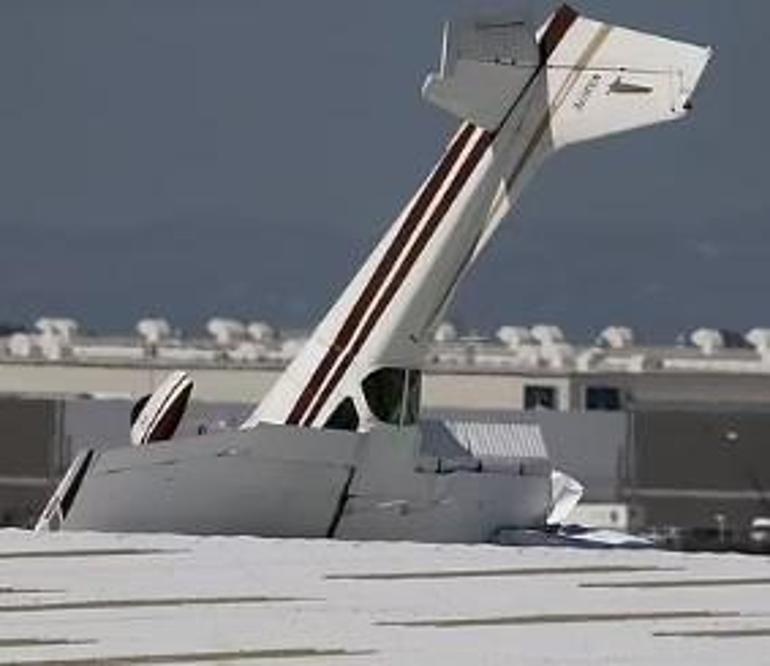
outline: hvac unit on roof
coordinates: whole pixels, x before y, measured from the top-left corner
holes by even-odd
[[[71,355],[71,347],[66,340],[59,336],[51,333],[42,333],[38,338],[38,343],[44,357],[49,360],[56,361]]]
[[[444,343],[455,342],[458,338],[458,332],[454,324],[448,321],[443,321],[436,329],[434,335],[434,341],[438,343]]]
[[[753,328],[746,334],[745,338],[761,355],[770,352],[770,329],[766,328]]]
[[[559,327],[550,325],[535,325],[530,330],[532,337],[543,346],[553,346],[563,344],[565,341],[565,337],[562,331]]]
[[[499,328],[496,333],[497,339],[510,348],[515,348],[534,343],[534,339],[529,329],[525,327],[514,326],[510,325],[506,325]]]
[[[276,337],[276,331],[270,324],[260,321],[254,321],[249,324],[247,329],[249,334],[254,341],[263,343],[273,341]]]
[[[609,326],[600,333],[598,340],[598,344],[614,349],[623,349],[633,346],[634,342],[634,334],[631,328],[623,326]]]
[[[66,343],[70,343],[72,339],[77,332],[79,327],[78,323],[74,320],[69,318],[52,318],[45,317],[38,319],[35,323],[35,327],[45,336],[55,337]]]
[[[23,333],[15,333],[8,339],[7,346],[9,352],[12,356],[26,358],[30,357],[40,350],[36,343],[35,336]]]
[[[592,347],[577,355],[575,361],[577,370],[583,372],[591,371],[605,356],[605,352],[595,347]]]
[[[243,339],[246,333],[246,326],[241,322],[237,320],[224,318],[213,318],[208,321],[206,327],[207,331],[213,336],[220,347],[229,347],[235,343]]]
[[[171,334],[171,329],[167,320],[160,318],[147,318],[141,320],[137,323],[136,330],[144,339],[146,345],[158,345],[162,339],[168,338]]]
[[[708,355],[712,355],[715,351],[725,348],[725,341],[723,335],[719,330],[706,328],[699,328],[692,333],[690,338],[693,344],[700,349],[703,354]]]
[[[565,369],[572,366],[575,360],[575,355],[574,348],[568,344],[561,343],[559,344],[551,344],[543,345],[540,349],[540,357],[550,368],[557,369]]]

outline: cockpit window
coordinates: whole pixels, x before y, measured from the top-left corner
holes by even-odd
[[[372,373],[364,379],[362,386],[367,403],[371,411],[376,418],[386,423],[398,425],[401,421],[401,413],[406,371],[398,368],[383,368]]]
[[[363,392],[370,410],[375,417],[381,421],[394,425],[410,425],[415,423],[419,417],[421,382],[421,373],[417,370],[409,370],[401,368],[381,368],[368,375],[362,383]]]
[[[359,424],[359,416],[353,401],[349,396],[341,402],[327,420],[324,426],[325,429],[355,431],[357,431]]]
[[[419,420],[420,414],[421,388],[421,372],[418,370],[407,370],[407,385],[404,416],[403,422],[406,426],[414,424]]]

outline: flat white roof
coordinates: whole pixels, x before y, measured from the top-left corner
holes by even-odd
[[[642,664],[713,665],[758,663],[765,658],[770,632],[770,575],[765,557],[644,551],[347,542],[210,537],[76,534],[35,535],[17,530],[0,530],[0,664],[25,662],[67,664],[172,663],[429,664],[586,664]]]

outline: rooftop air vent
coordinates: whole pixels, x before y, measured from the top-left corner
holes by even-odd
[[[498,329],[496,333],[497,339],[510,348],[517,348],[534,342],[533,336],[528,328],[509,325],[505,325]]]
[[[35,323],[35,327],[40,331],[43,336],[54,337],[65,343],[69,344],[79,328],[78,324],[75,320],[67,318],[52,318],[44,317],[39,319]]]
[[[711,355],[725,347],[725,341],[722,332],[715,329],[701,328],[694,331],[690,337],[692,343],[701,350],[704,355]]]
[[[23,333],[17,333],[10,336],[7,345],[8,350],[11,355],[17,357],[27,358],[32,356],[38,348],[36,344],[34,336]]]
[[[241,322],[233,319],[219,318],[213,318],[208,321],[206,329],[215,339],[219,347],[230,347],[235,343],[243,339],[246,333],[246,326]]]
[[[162,340],[169,337],[171,333],[171,329],[167,320],[160,318],[149,318],[141,320],[137,323],[136,330],[144,339],[146,345],[157,345]]]
[[[436,329],[434,336],[434,341],[438,343],[447,343],[456,341],[458,337],[458,331],[452,322],[444,321]]]
[[[611,326],[604,329],[599,336],[598,344],[614,349],[623,349],[628,348],[634,345],[634,334],[631,328],[621,326]]]
[[[276,338],[276,331],[270,324],[260,321],[250,322],[247,329],[249,334],[254,341],[264,343],[272,341]]]
[[[759,353],[764,355],[770,353],[770,329],[766,328],[754,328],[746,334],[745,338]]]
[[[539,343],[543,346],[550,346],[561,345],[566,341],[563,332],[559,327],[550,325],[535,325],[530,330],[531,336]]]

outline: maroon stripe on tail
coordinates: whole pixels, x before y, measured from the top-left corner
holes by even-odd
[[[428,208],[459,158],[475,129],[472,124],[467,123],[451,145],[437,168],[412,207],[392,243],[386,251],[372,276],[345,320],[334,340],[295,403],[285,423],[292,425],[298,424],[329,373],[351,339],[362,318],[419,224]]]
[[[565,3],[555,13],[539,43],[541,64],[544,64],[555,50],[579,15],[575,10]]]
[[[303,425],[309,426],[337,386],[383,314],[443,219],[495,137],[496,133],[484,132],[476,143],[428,221],[411,247],[406,257],[396,272],[350,348],[304,420]]]
[[[314,403],[303,424],[310,425],[344,375],[409,272],[424,247],[430,239],[447,211],[495,137],[496,133],[485,132],[477,143],[469,157],[425,227],[374,309],[351,347],[336,369],[332,377]],[[532,77],[532,82],[545,65],[548,59],[556,49],[579,16],[578,12],[565,3],[555,13],[540,41],[539,46],[541,62],[537,72]],[[341,344],[318,381],[320,385],[325,375],[343,351]],[[357,326],[359,320],[366,308],[359,313],[353,331]],[[388,271],[378,283],[376,292]],[[331,348],[324,361],[330,356]],[[313,393],[319,389],[315,385]],[[307,400],[313,400],[311,394]]]

